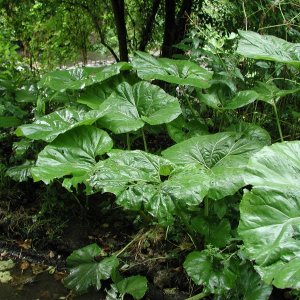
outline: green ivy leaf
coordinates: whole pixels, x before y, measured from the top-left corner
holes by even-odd
[[[95,244],[92,244],[85,247],[75,251],[67,258],[67,266],[71,268],[70,273],[64,280],[64,284],[67,288],[71,289],[77,293],[80,294],[84,293],[88,291],[89,287],[94,286],[99,290],[101,287],[101,280],[105,280],[109,279],[118,266],[119,262],[116,256],[112,256],[104,258],[100,261],[97,261],[96,257],[98,257],[102,250],[100,247]]]
[[[264,281],[277,287],[282,288],[299,288],[300,279],[298,269],[300,253],[300,180],[300,142],[284,142],[286,143],[276,144],[264,148],[253,156],[250,160],[245,175],[245,183],[254,186],[252,190],[244,195],[240,206],[241,218],[239,226],[239,233],[243,240],[249,257],[255,261],[257,265],[257,269]]]
[[[197,64],[189,61],[183,60],[177,60],[164,58],[160,58],[156,59],[149,54],[143,52],[137,51],[136,55],[133,59],[133,66],[137,71],[139,77],[145,80],[151,80],[155,79],[164,81],[180,85],[188,85],[200,88],[208,88],[210,85],[209,81],[212,77],[212,73],[201,67]]]

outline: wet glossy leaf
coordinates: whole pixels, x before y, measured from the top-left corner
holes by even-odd
[[[38,140],[43,140],[47,142],[53,141],[57,136],[73,128],[84,125],[89,125],[93,124],[96,120],[102,116],[102,113],[98,111],[89,111],[89,112],[85,109],[66,108],[61,110],[56,111],[38,119],[34,123],[30,124],[23,125],[17,128],[16,133],[17,136],[25,136],[31,139]]]
[[[298,266],[300,262],[300,179],[300,142],[285,142],[287,143],[276,144],[264,148],[250,159],[245,177],[246,183],[252,185],[253,189],[244,195],[240,206],[241,218],[239,228],[239,232],[244,242],[248,254],[251,259],[255,260],[258,272],[266,282],[281,288],[299,288],[300,276],[299,278]]]
[[[200,88],[206,88],[210,86],[209,82],[213,74],[195,63],[189,61],[183,60],[178,60],[163,58],[155,58],[149,54],[143,52],[137,51],[136,55],[133,59],[133,66],[137,71],[139,77],[145,80],[151,80],[155,79],[164,81],[180,85],[188,85]]]
[[[132,276],[124,279],[115,284],[118,290],[121,295],[129,294],[129,295],[133,296],[133,298],[138,300],[142,298],[145,294],[147,290],[147,281],[146,277],[137,275],[139,276]]]
[[[246,57],[262,60],[267,60],[289,64],[299,68],[300,66],[300,43],[291,43],[277,37],[269,35],[261,35],[257,33],[250,31],[243,31],[239,30],[239,34],[241,38],[238,45],[237,53],[238,53]]]
[[[99,159],[99,157],[111,149],[113,145],[112,140],[106,132],[92,126],[80,126],[61,135],[48,145],[39,153],[36,166],[32,168],[32,174],[35,181],[41,180],[48,184],[50,182],[55,178],[61,178],[67,175],[73,177],[71,184],[76,187],[78,183],[83,182],[89,172]],[[67,183],[71,182],[70,179],[66,179]],[[66,187],[71,188],[67,184]]]
[[[186,272],[191,278],[196,285],[204,285],[204,291],[211,293],[220,294],[224,293],[226,290],[230,290],[234,285],[236,278],[236,274],[231,270],[226,262],[222,257],[218,257],[210,254],[208,250],[200,251],[196,251],[192,252],[187,256],[185,261],[183,265]]]
[[[242,91],[239,91],[231,100],[225,101],[223,109],[236,109],[247,105],[253,102],[257,99],[258,96],[256,92],[252,90],[246,90]]]
[[[114,154],[108,159],[98,164],[93,176],[91,178],[90,185],[97,191],[109,192],[113,193],[118,197],[116,202],[127,209],[138,211],[143,209],[159,220],[157,221],[163,225],[172,224],[178,208],[186,210],[200,203],[207,192],[208,188],[208,177],[196,168],[190,168],[187,170],[174,171],[174,165],[166,159],[141,151],[137,150],[135,151],[125,151]]]
[[[157,125],[170,122],[176,118],[181,114],[181,109],[178,100],[165,92],[160,88],[147,82],[140,82],[132,86],[127,83],[120,84],[115,92],[101,105],[99,109],[106,112],[100,120],[101,125],[115,133],[121,133],[138,130],[143,127],[145,123],[152,125]]]
[[[229,221],[226,219],[219,220],[215,218],[214,219],[203,216],[199,216],[192,219],[191,224],[194,230],[204,236],[206,245],[210,244],[217,247],[222,248],[226,246],[229,241],[231,237],[230,230],[231,232],[231,227]]]
[[[131,84],[133,84],[137,81],[129,75],[125,76],[122,74],[118,75],[110,78],[101,83],[95,84],[92,85],[88,87],[82,92],[77,100],[77,102],[84,104],[93,109],[99,109],[100,105],[116,90],[117,86],[123,82],[127,82]]]
[[[28,180],[28,178],[31,178],[31,170],[34,165],[34,162],[30,161],[27,161],[21,165],[17,166],[11,167],[7,170],[6,175],[18,182],[23,182]]]
[[[68,89],[73,90],[79,90],[84,88],[90,85],[101,82],[115,75],[120,73],[121,70],[127,70],[131,68],[130,64],[124,62],[120,62],[115,64],[103,67],[93,68],[89,67],[83,68],[79,68],[67,70],[57,70],[49,73],[43,77],[39,83],[39,87],[50,88],[56,91],[62,92]]]
[[[101,287],[101,280],[105,280],[110,278],[113,272],[115,271],[119,264],[117,257],[113,256],[104,258],[100,261],[94,257],[98,257],[102,249],[95,244],[90,245],[75,251],[67,258],[67,265],[70,269],[70,273],[64,280],[65,286],[80,294],[86,292],[91,286],[95,286],[99,290]]]
[[[272,105],[282,97],[292,94],[294,94],[299,93],[300,89],[300,88],[288,90],[282,90],[277,87],[274,83],[271,83],[257,82],[255,87],[254,88],[254,89],[257,93],[258,96],[257,99],[268,103]]]
[[[192,137],[195,136],[208,134],[208,129],[206,126],[195,121],[187,121],[182,117],[184,116],[180,116],[173,121],[167,124],[166,124],[169,136],[177,143]]]
[[[240,133],[228,132],[220,133],[202,136],[192,138],[170,147],[162,152],[163,157],[168,159],[178,165],[192,165],[206,169],[207,175],[211,178],[210,185],[210,190],[208,196],[213,199],[220,199],[228,195],[232,195],[240,189],[244,185],[243,172],[250,156],[264,146],[259,140],[255,141],[242,136]]]

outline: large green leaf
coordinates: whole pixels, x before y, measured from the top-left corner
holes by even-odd
[[[67,108],[60,110],[56,111],[38,119],[31,124],[26,124],[21,126],[17,128],[16,133],[17,136],[25,136],[31,139],[38,140],[43,140],[47,142],[51,142],[59,135],[73,128],[84,125],[90,125],[104,114],[99,111],[88,111],[82,108],[78,109],[72,108]]]
[[[291,43],[277,37],[268,35],[261,35],[257,33],[250,31],[239,31],[241,38],[238,45],[237,53],[250,58],[258,59],[263,60],[267,60],[289,64],[299,68],[300,66],[300,43]]]
[[[257,99],[268,103],[272,105],[282,97],[292,94],[297,94],[300,90],[300,88],[293,89],[287,90],[283,90],[279,89],[274,83],[267,82],[269,83],[259,82],[257,82],[254,88],[254,89],[257,93]]]
[[[57,70],[49,73],[43,77],[39,83],[39,86],[44,88],[48,87],[56,91],[62,92],[68,89],[73,90],[79,90],[84,88],[90,85],[101,82],[115,75],[120,73],[121,70],[127,70],[131,68],[130,64],[125,62],[121,62],[115,64],[103,67],[93,68],[79,68],[68,70]]]
[[[95,244],[92,244],[85,247],[75,251],[67,258],[67,266],[71,268],[70,273],[64,280],[65,286],[80,294],[86,292],[91,286],[95,286],[99,290],[101,287],[101,280],[105,280],[110,278],[115,271],[119,264],[117,257],[113,256],[105,258],[99,261],[98,258],[102,250],[102,249]]]
[[[133,296],[133,298],[138,300],[142,298],[145,294],[147,290],[147,281],[146,277],[137,275],[138,276],[132,276],[124,279],[115,284],[120,294],[123,296],[126,294],[129,294]]]
[[[108,79],[103,82],[89,86],[81,93],[77,100],[77,102],[84,104],[93,109],[99,109],[100,105],[117,89],[117,86],[123,82],[127,82],[131,84],[136,84],[137,78],[129,75],[132,73],[124,75],[119,74]]]
[[[194,137],[173,146],[163,151],[161,155],[178,165],[195,165],[205,169],[207,174],[211,178],[210,189],[208,196],[213,199],[220,199],[226,196],[234,194],[239,189],[244,186],[243,172],[250,156],[261,148],[265,144],[258,140],[249,139],[245,134],[244,138],[242,133],[228,132],[223,132],[204,136]]]
[[[243,90],[245,91],[240,91],[235,94],[232,98],[228,99],[224,99],[224,98],[219,96],[216,92],[211,92],[206,94],[200,93],[198,94],[199,100],[208,106],[217,109],[221,109],[230,110],[239,108],[247,105],[253,102],[257,99],[258,96],[256,92],[252,90]]]
[[[121,133],[138,130],[143,127],[145,122],[151,125],[157,125],[170,122],[176,118],[181,114],[181,110],[178,100],[165,92],[160,88],[147,82],[139,82],[132,86],[127,83],[120,84],[115,92],[100,106],[99,110],[105,112],[104,116],[99,121],[101,125],[115,133]]]
[[[168,225],[172,224],[177,211],[182,209],[186,210],[196,206],[202,201],[208,190],[208,179],[206,175],[197,168],[189,168],[185,170],[176,171],[173,164],[169,161],[158,156],[137,150],[135,151],[124,151],[115,153],[108,159],[98,164],[90,181],[91,186],[97,191],[109,192],[114,193],[117,197],[117,203],[128,209],[137,211],[143,209],[158,219],[158,222],[163,225]]]
[[[22,164],[17,166],[11,167],[6,171],[6,175],[16,181],[21,182],[27,181],[31,176],[31,170],[34,165],[34,162],[30,161],[26,161],[26,162]]]
[[[209,250],[205,250],[201,251],[195,251],[190,253],[187,257],[183,265],[187,273],[191,278],[195,284],[204,286],[204,291],[209,293],[222,294],[227,290],[229,290],[234,286],[237,275],[229,268],[229,264],[228,255],[222,254],[216,254]]]
[[[195,63],[189,61],[183,60],[178,60],[163,58],[155,58],[149,54],[143,52],[137,51],[136,55],[133,59],[133,66],[137,71],[139,77],[145,80],[151,80],[155,79],[164,81],[180,85],[188,85],[200,88],[208,88],[211,84],[209,82],[213,74]]]
[[[111,149],[113,144],[112,140],[106,132],[92,126],[80,126],[61,135],[48,145],[39,153],[36,165],[31,171],[35,181],[43,180],[46,184],[57,178],[61,178],[67,175],[70,177],[64,180],[65,187],[69,188],[73,185],[76,187],[78,183],[83,182],[87,176],[87,174],[99,159],[99,157]]]
[[[264,148],[250,159],[245,176],[246,183],[253,186],[252,190],[244,195],[240,205],[241,219],[239,227],[239,232],[244,242],[249,257],[255,261],[257,265],[257,269],[264,280],[268,283],[272,283],[276,286],[282,288],[300,288],[300,275],[298,267],[300,263],[300,146],[300,142],[285,142],[287,143],[276,144]]]
[[[208,134],[208,128],[204,125],[196,121],[189,121],[185,120],[183,116],[181,115],[173,121],[167,124],[167,130],[170,137],[177,143],[197,135],[203,135]]]

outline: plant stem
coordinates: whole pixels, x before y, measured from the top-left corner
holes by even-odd
[[[202,299],[208,295],[208,294],[201,292],[203,293],[200,293],[191,297],[190,297],[185,300],[198,300]]]
[[[196,120],[198,117],[198,115],[195,109],[193,108],[191,103],[188,97],[189,96],[185,96],[186,100],[191,111],[195,118]]]
[[[143,139],[144,147],[145,152],[148,152],[147,142],[146,139],[145,134],[143,129],[141,129]]]
[[[281,142],[284,142],[284,140],[281,127],[279,118],[276,104],[276,101],[274,100],[273,106],[275,114],[277,125],[280,137]]]
[[[126,133],[127,146],[127,150],[131,150],[131,144],[130,137],[129,133]]]
[[[117,257],[122,254],[125,250],[131,246],[134,242],[140,238],[140,234],[139,234],[142,230],[126,245],[125,246],[125,247],[118,252],[115,256]]]
[[[207,198],[205,198],[204,201],[204,214],[207,218],[209,214],[209,202]]]

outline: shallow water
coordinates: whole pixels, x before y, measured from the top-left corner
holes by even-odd
[[[69,290],[64,287],[61,281],[61,278],[58,278],[48,272],[46,269],[42,272],[36,275],[32,274],[32,270],[30,267],[26,270],[22,272],[20,268],[20,263],[16,263],[16,266],[10,270],[13,280],[7,283],[0,283],[0,300],[54,300],[58,299],[62,300],[65,299],[72,300],[70,299],[83,300],[100,300],[105,299],[105,294],[97,291],[92,291],[87,294],[79,296],[75,296],[71,294]]]

